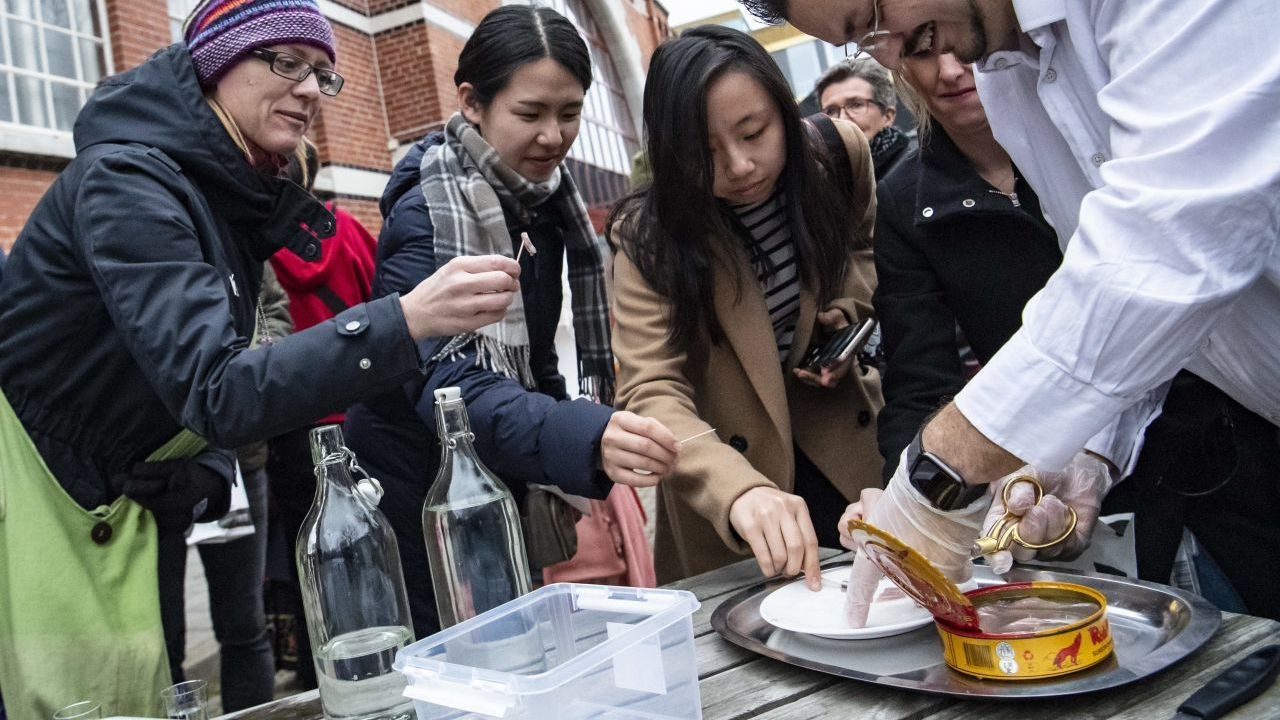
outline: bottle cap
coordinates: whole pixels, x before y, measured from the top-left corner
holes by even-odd
[[[868,559],[892,582],[933,614],[938,621],[952,627],[978,631],[979,621],[975,607],[967,596],[937,568],[918,552],[885,531],[859,520],[851,520],[848,524],[849,532],[859,544]]]
[[[442,403],[461,399],[461,392],[459,387],[447,387],[437,389],[433,392],[437,403]]]

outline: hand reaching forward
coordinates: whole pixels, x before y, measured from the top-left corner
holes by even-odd
[[[616,483],[638,487],[646,487],[655,485],[673,470],[679,453],[679,443],[668,428],[656,419],[642,417],[628,411],[617,411],[610,418],[601,440],[601,466],[605,473]]]
[[[416,342],[430,337],[454,335],[472,331],[502,319],[515,293],[519,292],[520,266],[512,259],[500,256],[463,256],[451,260],[401,298],[402,309],[411,335]]]

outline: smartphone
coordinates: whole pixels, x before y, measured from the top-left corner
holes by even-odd
[[[814,372],[820,372],[821,368],[842,362],[861,349],[871,336],[877,324],[875,319],[869,318],[856,325],[849,325],[832,335],[822,344],[812,346],[799,364],[800,368]]]

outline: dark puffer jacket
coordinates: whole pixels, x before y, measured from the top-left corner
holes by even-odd
[[[437,471],[440,455],[435,419],[433,390],[458,385],[467,405],[477,450],[485,464],[503,479],[519,502],[529,483],[556,485],[569,493],[604,499],[613,485],[597,467],[599,441],[614,410],[582,399],[569,402],[554,343],[563,297],[561,278],[565,254],[559,216],[542,212],[527,225],[520,225],[508,214],[508,228],[513,238],[527,230],[538,252],[522,256],[521,286],[530,341],[530,361],[538,392],[527,391],[519,383],[478,366],[471,351],[456,359],[427,363],[424,379],[407,384],[403,392],[387,394],[349,410],[346,421],[347,440],[363,466],[382,481],[386,494],[381,506],[397,532],[417,637],[439,630],[422,535],[421,512],[426,493]],[[434,227],[419,182],[419,167],[427,146],[444,142],[438,132],[415,145],[397,167],[380,205],[385,219],[379,242],[373,293],[375,297],[409,288],[435,272]],[[431,357],[440,341],[423,343],[422,357]]]
[[[251,169],[203,98],[186,48],[175,44],[134,69],[102,82],[74,126],[77,156],[41,200],[16,241],[0,292],[0,385],[49,468],[76,501],[88,509],[115,499],[107,479],[146,457],[185,427],[226,449],[275,435],[386,387],[400,384],[419,369],[418,356],[396,296],[356,307],[337,318],[267,348],[248,350],[264,260],[283,246],[304,257],[317,257],[321,245],[305,225],[323,238],[333,233],[333,217],[301,188],[285,180],[264,177]],[[207,453],[200,462],[230,475],[230,453]]]

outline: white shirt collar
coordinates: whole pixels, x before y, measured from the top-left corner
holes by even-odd
[[[1019,39],[1020,49],[1014,50],[998,51],[980,60],[974,67],[979,72],[998,72],[1020,64],[1027,64],[1033,67],[1038,67],[1039,50],[1044,47],[1041,36],[1048,31],[1048,25],[1066,19],[1065,0],[1011,0],[1022,32]]]

